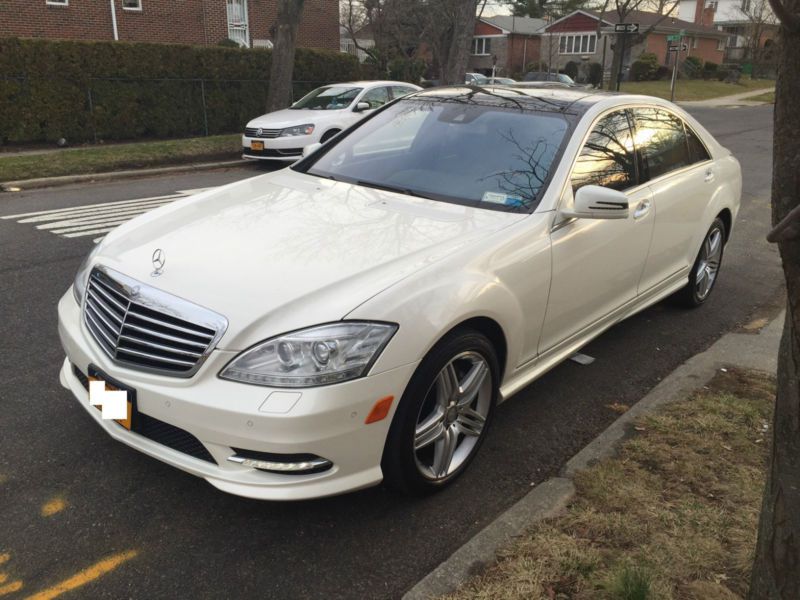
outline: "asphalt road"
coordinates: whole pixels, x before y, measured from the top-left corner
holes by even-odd
[[[70,598],[396,598],[537,483],[555,474],[566,461],[617,417],[609,404],[633,404],[665,375],[726,332],[750,321],[781,299],[781,277],[777,254],[764,240],[768,227],[772,113],[770,107],[693,110],[694,114],[740,158],[744,171],[745,195],[734,238],[727,249],[718,286],[709,302],[700,310],[684,311],[663,302],[615,327],[584,350],[598,360],[588,366],[565,362],[499,408],[491,434],[468,472],[451,489],[427,499],[407,499],[378,488],[331,499],[287,504],[252,501],[225,495],[204,482],[110,440],[57,382],[63,355],[56,332],[56,301],[70,284],[79,263],[92,246],[92,236],[67,238],[13,219],[0,219],[0,302],[3,337],[0,358],[0,595],[10,584],[23,586],[4,597],[20,598],[65,582],[86,584],[65,595]],[[252,168],[0,195],[0,216],[160,195],[216,185],[255,174]]]

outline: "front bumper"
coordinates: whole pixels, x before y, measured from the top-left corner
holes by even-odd
[[[313,136],[297,136],[273,138],[253,138],[242,136],[243,158],[251,159],[270,160],[277,160],[293,162],[301,158],[304,147],[314,142]],[[263,142],[263,150],[252,150],[252,144],[254,142]]]
[[[383,479],[380,464],[386,437],[396,406],[416,366],[412,364],[353,381],[324,387],[294,390],[275,389],[221,380],[216,375],[237,352],[215,350],[191,379],[181,379],[145,373],[117,366],[101,351],[83,323],[79,309],[70,289],[59,302],[59,335],[67,356],[60,371],[60,380],[92,418],[112,437],[144,453],[206,480],[223,491],[251,498],[275,500],[299,500],[333,495],[375,485]],[[72,364],[85,375],[90,364],[135,390],[139,412],[191,434],[205,447],[214,462],[197,458],[125,429],[114,421],[103,420],[100,411],[89,405],[87,390],[73,371]],[[235,448],[281,455],[314,454],[333,462],[331,469],[311,474],[285,474],[261,471],[227,460],[236,453]],[[395,397],[390,414],[383,420],[365,426],[364,421],[375,402],[389,394]],[[271,393],[288,391],[301,395],[293,406],[274,405],[266,400]]]

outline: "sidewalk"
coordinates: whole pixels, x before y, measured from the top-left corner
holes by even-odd
[[[577,474],[604,459],[614,456],[621,443],[629,434],[635,422],[659,408],[686,399],[709,382],[722,369],[732,368],[760,371],[772,374],[776,373],[778,349],[784,320],[783,312],[758,333],[730,333],[723,336],[707,350],[691,358],[663,380],[640,401],[626,412],[593,441],[566,463],[560,475],[540,484],[458,550],[404,595],[403,600],[425,600],[452,592],[487,566],[495,563],[498,551],[507,547],[534,524],[559,513],[572,499],[575,493],[574,481]]]
[[[680,101],[676,103],[681,106],[692,107],[720,107],[743,106],[756,106],[763,105],[765,102],[753,101],[747,99],[775,90],[774,86],[756,90],[752,90],[747,92],[703,100],[687,101]]]

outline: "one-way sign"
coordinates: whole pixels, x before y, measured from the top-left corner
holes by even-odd
[[[614,29],[615,33],[638,33],[640,27],[639,23],[620,23],[614,25]]]

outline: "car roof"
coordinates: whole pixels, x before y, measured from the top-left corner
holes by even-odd
[[[353,87],[355,86],[360,87],[383,86],[401,86],[418,88],[419,86],[403,81],[379,80],[363,80],[361,81],[344,82],[328,84],[322,87]]]
[[[627,94],[596,89],[560,86],[518,87],[514,84],[493,84],[482,86],[451,86],[426,89],[405,97],[407,99],[423,99],[427,98],[454,101],[460,96],[465,96],[469,94],[470,102],[489,106],[493,105],[514,106],[534,111],[557,112],[575,115],[582,115],[599,103],[615,105],[638,104],[643,103],[669,105],[666,101],[648,96]]]

